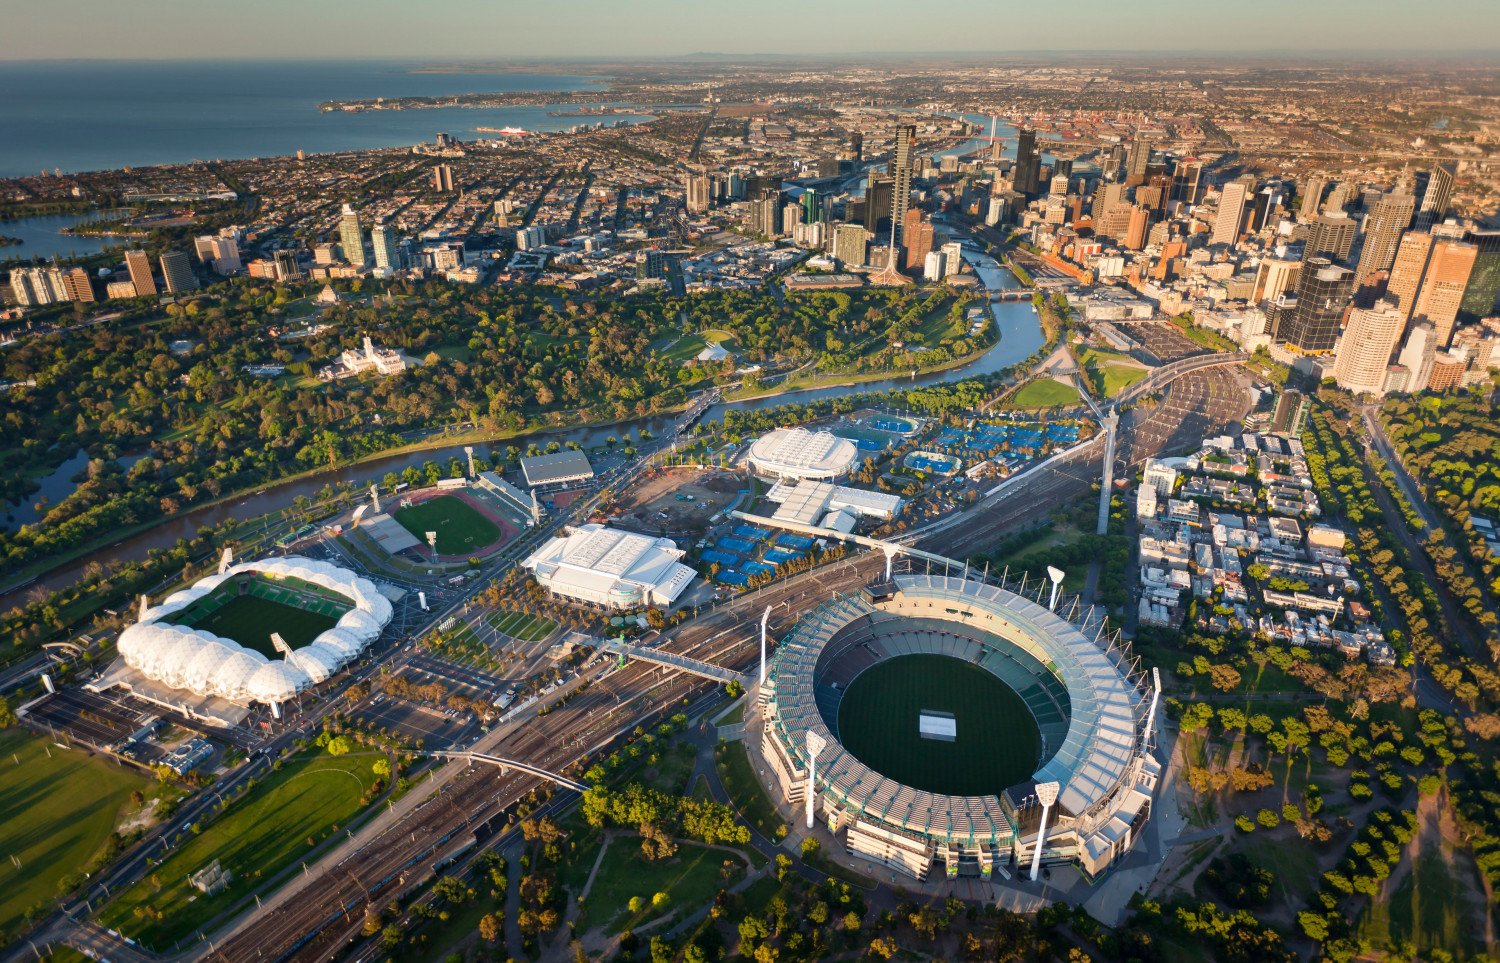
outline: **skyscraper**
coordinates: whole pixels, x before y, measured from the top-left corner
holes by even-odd
[[[1146,171],[1150,160],[1152,147],[1150,141],[1138,133],[1131,144],[1127,155],[1126,166],[1126,184],[1137,185],[1145,181]]]
[[[1037,149],[1035,131],[1030,129],[1019,129],[1017,139],[1017,152],[1014,169],[1013,182],[1014,190],[1027,195],[1034,195],[1040,191],[1040,154]]]
[[[183,251],[167,251],[160,256],[160,265],[167,292],[174,294],[197,289],[197,283],[191,267],[191,258]]]
[[[394,271],[400,268],[400,253],[396,243],[395,233],[383,219],[376,221],[371,233],[371,241],[376,268],[385,271]]]
[[[923,269],[927,254],[933,250],[933,227],[931,221],[925,218],[919,209],[913,208],[907,211],[903,221],[902,235],[904,239],[905,255],[904,266],[907,271]]]
[[[1174,170],[1171,200],[1187,206],[1197,205],[1201,199],[1201,189],[1202,163],[1195,156],[1179,159]]]
[[[1295,307],[1290,316],[1282,320],[1276,335],[1277,339],[1306,354],[1321,353],[1333,350],[1339,334],[1342,315],[1350,300],[1354,283],[1354,274],[1347,268],[1335,265],[1326,258],[1314,258],[1304,262],[1298,278]]]
[[[1452,339],[1452,333],[1478,253],[1478,247],[1458,240],[1440,239],[1433,244],[1422,285],[1411,315],[1418,322],[1427,322],[1433,324],[1436,349],[1446,348]]]
[[[1415,197],[1399,189],[1390,193],[1382,195],[1366,218],[1364,224],[1364,243],[1358,263],[1357,274],[1361,280],[1376,271],[1389,270],[1393,264],[1400,238],[1410,224],[1415,207]]]
[[[1333,377],[1340,387],[1355,393],[1384,394],[1389,364],[1399,342],[1405,326],[1405,312],[1388,299],[1369,309],[1353,309],[1347,327],[1339,341],[1333,367]]]
[[[847,266],[861,266],[866,262],[869,233],[863,226],[856,224],[843,224],[838,227],[834,234],[833,245],[833,256]]]
[[[874,234],[879,234],[882,226],[882,222],[892,218],[892,209],[893,181],[892,177],[871,172],[868,177],[867,188],[865,194],[864,217],[863,223],[866,229]]]
[[[1211,245],[1232,245],[1238,240],[1248,198],[1254,187],[1254,180],[1242,177],[1225,185],[1222,189],[1218,208],[1210,241]]]
[[[62,285],[67,300],[77,302],[96,302],[96,298],[88,271],[81,267],[76,266],[62,273]]]
[[[1268,257],[1260,262],[1252,291],[1251,303],[1258,304],[1267,300],[1274,300],[1293,288],[1301,268],[1301,261]]]
[[[897,127],[895,152],[891,167],[893,182],[891,208],[891,217],[897,233],[893,240],[896,244],[901,241],[900,229],[910,204],[911,181],[913,177],[915,129],[915,125],[901,125]]]
[[[1313,218],[1305,245],[1303,259],[1326,258],[1341,263],[1347,263],[1357,232],[1356,222],[1340,209]]]
[[[445,193],[453,191],[453,177],[451,165],[441,164],[433,168],[433,183],[436,191]]]
[[[1387,285],[1386,297],[1402,314],[1403,322],[1410,317],[1425,277],[1433,242],[1431,233],[1412,231],[1406,233],[1400,240]]]
[[[1426,187],[1422,194],[1417,211],[1416,226],[1418,230],[1425,230],[1442,221],[1448,211],[1454,187],[1457,166],[1450,162],[1437,165],[1429,174]]]
[[[1151,223],[1150,212],[1147,208],[1140,205],[1135,205],[1129,209],[1129,219],[1124,234],[1123,247],[1129,250],[1140,250],[1146,246],[1147,233]]]
[[[137,297],[156,296],[157,290],[149,257],[145,251],[136,250],[126,252],[125,262]]]
[[[811,189],[807,189],[802,196],[803,216],[803,222],[809,224],[821,221],[826,219],[826,211],[822,195]]]
[[[363,240],[363,233],[358,215],[351,204],[345,203],[343,207],[339,230],[344,260],[355,267],[363,267],[366,263],[366,253]]]
[[[1324,175],[1312,175],[1302,184],[1300,203],[1298,214],[1300,219],[1304,221],[1311,221],[1320,213],[1322,197],[1329,181]]]
[[[782,214],[781,193],[779,189],[772,187],[760,188],[757,196],[751,202],[751,229],[753,233],[770,238],[782,234]]]
[[[1466,323],[1476,322],[1483,318],[1500,314],[1500,230],[1466,230],[1464,240],[1477,248],[1476,258],[1460,309],[1460,320]]]

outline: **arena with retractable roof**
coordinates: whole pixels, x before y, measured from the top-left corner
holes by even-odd
[[[1142,679],[1129,652],[1097,619],[1071,605],[1071,620],[1048,608],[1050,586],[1045,579],[999,586],[979,579],[911,572],[872,584],[861,593],[831,599],[803,617],[778,647],[762,691],[762,751],[781,800],[815,816],[855,855],[923,880],[938,871],[950,877],[1032,874],[1040,867],[1071,862],[1092,878],[1102,874],[1130,850],[1148,820],[1161,766],[1149,749],[1157,693]]]

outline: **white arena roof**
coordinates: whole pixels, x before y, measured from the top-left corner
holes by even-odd
[[[552,538],[521,563],[523,567],[532,572],[542,585],[557,594],[614,608],[629,608],[644,604],[672,605],[698,573],[678,560],[685,554],[670,540],[614,529],[591,523],[574,528],[569,535]]]
[[[330,563],[294,556],[235,564],[224,573],[212,575],[146,609],[139,621],[119,634],[118,652],[127,664],[150,679],[170,686],[239,703],[258,702],[274,704],[289,700],[298,693],[327,679],[372,644],[393,616],[391,603],[371,581]],[[282,659],[273,659],[208,631],[160,621],[200,600],[226,581],[241,573],[260,573],[273,579],[290,577],[325,588],[347,598],[355,606],[341,616],[336,625]]]
[[[858,448],[853,442],[824,431],[813,432],[800,427],[776,429],[756,440],[750,447],[749,456],[752,466],[762,474],[778,477],[821,479],[832,479],[847,473],[858,460]]]

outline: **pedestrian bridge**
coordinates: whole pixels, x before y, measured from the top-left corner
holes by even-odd
[[[561,786],[581,793],[590,789],[588,785],[531,764],[485,753],[437,750],[425,753],[434,758],[454,760],[464,760],[473,763],[484,763],[536,776]]]
[[[744,677],[739,673],[702,661],[654,649],[633,645],[616,640],[608,640],[603,643],[604,650],[618,654],[633,660],[649,662],[727,684],[732,681],[744,682]]]

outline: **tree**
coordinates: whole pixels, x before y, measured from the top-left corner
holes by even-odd
[[[668,893],[664,891],[659,891],[652,895],[652,907],[659,910],[667,905],[670,901],[670,897]]]
[[[373,774],[382,779],[388,778],[391,774],[391,765],[389,759],[385,757],[381,757],[372,762],[372,770]]]
[[[482,939],[489,944],[497,942],[501,934],[501,923],[494,913],[487,913],[479,919],[478,931]]]
[[[790,857],[783,853],[779,853],[776,857],[776,877],[779,881],[785,879],[788,872],[791,868],[792,864]]]
[[[639,896],[633,896],[628,900],[627,907],[632,914],[639,914],[644,911],[646,903],[643,897]]]
[[[804,838],[801,844],[801,852],[802,856],[805,860],[810,858],[820,851],[820,845],[817,839],[811,836]]]
[[[12,727],[18,724],[18,718],[8,699],[0,695],[0,729]]]
[[[898,947],[891,938],[882,936],[871,941],[869,948],[869,955],[881,959],[890,960],[898,951]]]
[[[346,754],[354,748],[352,740],[348,736],[340,735],[329,739],[326,745],[327,752],[331,755],[337,756]]]
[[[1262,808],[1257,812],[1256,821],[1261,825],[1268,829],[1274,829],[1280,824],[1281,816],[1274,810],[1267,808]]]

